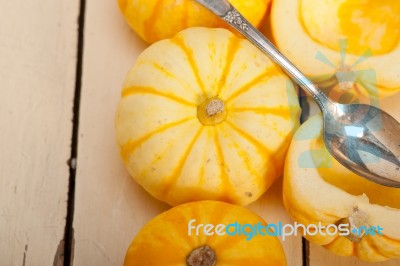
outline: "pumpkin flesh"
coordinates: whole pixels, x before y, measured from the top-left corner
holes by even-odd
[[[361,56],[364,52],[368,50],[374,55],[379,55],[389,53],[395,49],[399,44],[400,38],[400,29],[398,26],[400,23],[400,2],[389,0],[378,1],[368,0],[343,0],[339,1],[335,0],[322,1],[308,0],[301,0],[299,15],[303,27],[311,38],[324,46],[340,52],[339,39],[347,39],[347,53],[353,54]]]
[[[375,98],[384,98],[400,91],[400,67],[399,63],[400,59],[400,5],[399,1],[323,0],[278,0],[273,2],[271,13],[272,35],[279,49],[303,72],[335,99],[346,103],[340,96],[345,94],[354,95],[355,100],[371,104],[376,104]]]

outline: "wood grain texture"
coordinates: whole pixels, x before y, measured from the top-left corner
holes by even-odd
[[[116,1],[102,1],[88,0],[86,4],[84,53],[79,134],[74,221],[74,233],[75,240],[73,265],[121,265],[127,248],[132,238],[143,224],[162,211],[167,209],[167,205],[156,201],[140,188],[133,181],[127,174],[120,158],[114,134],[114,120],[116,107],[121,95],[122,83],[127,72],[132,66],[137,55],[145,48],[145,44],[138,40],[126,25],[119,13]]]
[[[123,81],[127,72],[132,66],[137,56],[146,46],[127,26],[113,1],[100,1],[88,0],[86,8],[84,63],[81,108],[75,207],[74,228],[75,236],[74,259],[74,265],[121,265],[130,242],[143,225],[156,215],[170,207],[154,199],[131,179],[123,165],[115,139],[114,126],[115,111],[119,100]],[[290,221],[282,206],[281,193],[281,187],[278,181],[263,198],[249,207],[270,222],[286,222]],[[289,265],[297,266],[302,264],[301,237],[287,239],[283,244],[288,257]]]
[[[400,259],[385,261],[387,262],[375,263],[367,263],[360,260],[354,257],[343,257],[337,256],[323,248],[314,244],[310,244],[310,257],[309,255],[310,266],[335,266],[339,265],[344,266],[368,266],[372,265],[377,266],[396,266],[400,265]],[[400,93],[382,100],[379,104],[381,108],[387,112],[399,121],[400,121]],[[311,114],[318,112],[318,108],[314,102],[309,102],[311,106]],[[312,101],[311,99],[308,101]]]
[[[60,258],[55,258],[57,250],[62,251],[62,240],[64,235],[69,173],[68,160],[71,152],[70,147],[72,128],[72,112],[75,84],[77,37],[77,18],[79,10],[79,0],[62,1],[44,0],[23,1],[19,0],[10,1],[0,0],[1,11],[0,22],[0,133],[0,265],[51,265]]]
[[[68,187],[69,169],[67,162],[71,154],[72,110],[74,95],[76,65],[79,0],[57,1],[48,0],[10,1],[0,0],[1,11],[0,26],[0,145],[0,265],[49,265],[62,261],[56,254],[62,255],[62,241],[64,234]],[[127,26],[119,12],[115,1],[103,1],[87,0],[82,98],[81,109],[74,225],[75,232],[74,265],[121,265],[129,243],[144,224],[169,206],[152,198],[129,177],[121,161],[114,134],[114,117],[123,80],[138,55],[146,46]],[[292,223],[281,204],[281,184],[279,180],[261,199],[248,207],[270,222]],[[371,265],[352,258],[339,257],[318,246],[310,245],[310,266],[326,265],[361,266]],[[288,259],[288,265],[302,265],[301,237],[294,237],[282,242]],[[400,94],[382,101],[381,106],[400,120]],[[372,265],[392,266],[400,265],[400,259]]]

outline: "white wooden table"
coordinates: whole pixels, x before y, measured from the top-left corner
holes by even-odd
[[[121,162],[114,135],[114,116],[123,80],[139,53],[146,47],[127,26],[118,11],[116,1],[74,0],[0,0],[0,161],[0,266],[17,265],[95,265],[121,265],[128,245],[140,228],[155,215],[170,207],[152,198],[129,177]],[[283,242],[289,265],[367,265],[353,258],[341,258],[313,245],[303,247],[301,237],[293,237]],[[279,181],[261,199],[249,207],[270,222],[291,222],[283,208],[281,198],[281,185]],[[384,106],[400,120],[400,108],[393,108],[400,96],[386,101]],[[400,260],[375,265],[400,265]]]

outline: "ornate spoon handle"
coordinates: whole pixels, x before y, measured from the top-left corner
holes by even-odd
[[[311,81],[302,74],[300,70],[295,67],[282,53],[278,51],[276,47],[261,33],[246,20],[227,0],[195,0],[199,3],[221,18],[238,31],[262,51],[268,55],[271,59],[281,66],[284,71],[298,84],[304,89],[310,92],[318,104],[321,110],[324,111],[331,102],[324,93],[317,88]]]

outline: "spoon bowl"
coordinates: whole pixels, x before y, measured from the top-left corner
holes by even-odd
[[[359,175],[364,177],[372,181],[386,186],[399,187],[400,181],[400,134],[400,125],[395,119],[385,112],[373,106],[362,104],[345,104],[332,103],[331,112],[324,112],[324,141],[327,148],[336,160],[346,167]]]
[[[312,95],[322,112],[324,120],[324,141],[328,150],[337,161],[353,172],[372,181],[382,185],[400,188],[400,124],[391,116],[385,112],[373,106],[362,104],[342,104],[336,103],[331,100],[281,53],[267,38],[256,29],[226,0],[195,0],[221,18],[238,31],[281,67],[297,84]]]

